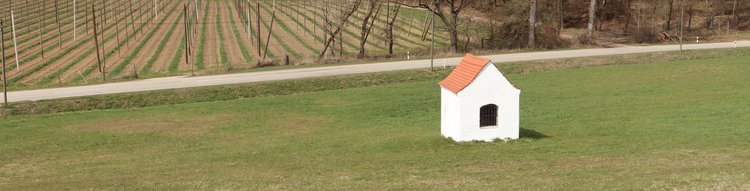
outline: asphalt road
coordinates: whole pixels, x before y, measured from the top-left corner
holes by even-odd
[[[387,62],[378,63],[293,69],[270,71],[206,76],[188,77],[183,76],[158,78],[112,83],[71,87],[16,91],[8,93],[8,102],[14,102],[43,100],[96,95],[183,88],[232,84],[305,78],[389,71],[429,68],[431,60],[411,60],[409,61]],[[553,59],[626,54],[669,51],[679,50],[679,45],[660,45],[656,46],[645,46],[567,50],[505,54],[489,55],[484,56],[497,63]],[[682,46],[685,50],[731,48],[735,46],[734,42],[726,43],[691,44]],[[456,65],[462,57],[435,59],[435,67],[441,67],[445,65],[451,66]],[[737,41],[736,47],[750,47],[750,41]]]

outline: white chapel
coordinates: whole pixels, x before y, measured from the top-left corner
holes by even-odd
[[[519,122],[520,116],[519,112],[520,90],[511,84],[489,59],[467,54],[462,60],[446,78],[439,82],[441,90],[441,134],[458,142],[473,141],[492,141],[498,139],[519,139]]]

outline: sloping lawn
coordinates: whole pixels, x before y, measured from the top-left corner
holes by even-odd
[[[434,190],[520,190],[683,189],[750,189],[750,56],[717,59],[607,66],[509,75],[510,80],[521,89],[522,139],[509,142],[454,144],[439,136],[439,91],[436,81],[416,82],[371,87],[235,100],[160,106],[126,110],[112,110],[0,118],[0,190],[121,189],[169,189],[330,190]]]

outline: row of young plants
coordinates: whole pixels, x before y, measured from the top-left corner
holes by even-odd
[[[408,28],[401,27],[401,31],[411,36],[421,39],[421,34],[415,32],[417,31],[422,32],[423,28],[421,27],[428,27],[430,23],[429,24],[431,14],[430,12],[406,7],[403,7],[399,10],[399,14],[404,16],[399,16],[400,19],[396,20],[399,24],[396,26],[407,26]],[[435,33],[436,43],[441,43],[440,46],[448,46],[448,43],[442,43],[449,41],[449,37],[444,33]],[[435,16],[435,29],[443,27],[442,20]]]
[[[150,72],[153,65],[160,56],[163,51],[165,46],[170,38],[169,37],[173,35],[176,28],[177,28],[178,22],[173,22],[165,35],[161,40],[157,46],[157,48],[153,54],[142,68],[139,73],[141,76]],[[178,20],[184,17],[184,15],[180,15],[179,17],[178,15]]]
[[[129,55],[122,60],[119,64],[115,65],[113,69],[109,71],[108,75],[113,77],[117,76],[124,70],[127,65],[134,64],[132,61],[140,53],[143,48],[150,40],[154,35],[159,28],[157,27],[152,27],[150,32],[143,38],[139,40],[139,44],[131,51]],[[174,11],[178,6],[175,4],[159,21],[158,25],[162,25],[167,18],[172,15]],[[84,72],[84,76],[88,76],[97,66],[93,65]],[[154,15],[149,16],[148,12],[145,15],[147,21],[150,20],[155,19]],[[142,23],[138,30],[143,30],[147,25],[146,23]],[[138,14],[142,17],[145,14]],[[180,20],[175,20],[176,23]]]
[[[92,39],[90,38],[85,38],[82,36],[82,40],[76,42],[70,47],[66,47],[58,53],[51,58],[47,60],[40,60],[40,64],[32,66],[30,70],[19,73],[19,76],[14,77],[15,80],[9,80],[9,82],[16,82],[19,80],[31,75],[32,74],[39,71],[48,65],[53,63],[64,56],[69,54],[80,46],[85,45]],[[32,63],[32,60],[39,57],[40,52],[35,52],[30,55],[23,57],[24,62],[20,62],[20,65],[26,65],[26,63]],[[54,49],[60,46],[58,43],[54,43],[54,44],[45,48],[45,52],[50,52]],[[70,36],[65,38],[62,42],[64,43],[72,40],[73,38],[71,34]],[[16,65],[9,65],[8,69],[13,69]],[[72,28],[68,28],[65,33],[72,31]],[[113,17],[113,15],[108,15],[108,17]],[[111,28],[110,26],[106,28]]]
[[[370,17],[370,21],[372,24],[370,33],[370,39],[375,39],[379,42],[373,44],[377,44],[380,50],[386,51],[387,49],[386,44],[387,38],[377,34],[378,30],[379,31],[385,30],[375,22],[381,13],[386,10],[382,10],[378,11],[377,10],[372,13],[374,14]],[[361,8],[352,14],[351,19],[348,20],[349,25],[358,26],[362,24],[357,22],[364,20],[364,17],[367,13]],[[409,47],[403,44],[398,41],[394,41],[394,45],[395,45],[397,49],[409,49]],[[401,39],[401,36],[396,35],[395,37]],[[422,45],[412,43],[418,47]],[[373,13],[378,12],[378,16]],[[368,39],[367,43],[372,43]],[[381,9],[385,9],[382,6]],[[382,43],[382,46],[379,44]]]
[[[95,53],[97,47],[93,46],[94,47],[89,47],[86,51],[78,56],[71,62],[66,63],[64,66],[57,70],[53,73],[43,78],[40,82],[43,84],[48,82],[53,79],[58,78],[64,73],[70,70],[73,66],[77,65],[86,58]],[[118,49],[122,48],[123,44],[129,43],[132,38],[131,36],[137,35],[137,33],[133,32],[126,36],[124,40],[117,46],[109,52],[104,54],[102,58],[106,61],[108,57],[109,59]],[[110,34],[104,39],[102,39],[101,43],[104,44],[111,41],[115,38],[117,34]],[[87,38],[84,43],[79,44],[87,44],[93,39]],[[121,17],[126,21],[129,17]],[[110,26],[105,28],[110,28],[114,26]],[[94,67],[97,65],[93,65]],[[124,26],[127,27],[127,25]]]
[[[408,43],[412,46],[408,46],[398,41],[393,42],[395,43],[393,44],[397,46],[401,49],[407,50],[411,47],[415,47],[420,48],[424,46],[425,46],[425,44],[417,42],[414,41],[401,35],[396,35],[396,32],[404,32],[402,31],[394,31],[394,40],[398,39],[399,40]],[[387,10],[385,11],[381,11],[378,15],[374,15],[372,16],[377,22],[382,23],[386,23],[386,20],[383,19],[383,17],[387,16]],[[352,16],[356,19],[360,20],[363,19],[359,17],[359,14],[365,15],[366,14],[363,10],[359,10]],[[383,26],[375,24],[373,27],[376,29],[378,29],[374,31],[384,31],[385,29]],[[380,39],[381,39],[383,43],[387,42],[387,40],[383,37],[379,35],[375,35]],[[395,26],[393,30],[397,29]]]
[[[77,65],[86,58],[96,53],[96,46],[89,46],[84,53],[76,57],[74,61],[66,64],[61,68],[54,73],[44,78],[45,79],[52,79],[57,78],[64,73],[74,66]],[[137,31],[146,26],[143,22],[138,29],[134,30],[125,36],[125,38],[113,49],[103,54],[101,59],[106,62],[114,54],[126,44],[130,43],[130,41],[138,35]],[[88,76],[93,69],[97,68],[97,64],[93,64],[82,72],[77,79],[83,80],[82,76]],[[108,42],[110,42],[116,38],[118,34],[110,34],[100,41],[101,44],[104,45]],[[127,21],[130,17],[127,15],[120,18],[125,21],[124,26],[128,28]],[[84,40],[88,43],[83,44],[87,44],[94,38],[87,38]],[[114,25],[111,25],[104,28],[104,30],[114,27]],[[124,3],[128,1],[123,1],[121,6],[130,6]],[[145,13],[139,12],[133,14],[143,15]],[[141,8],[147,5],[142,5],[136,8]],[[131,23],[131,26],[135,24],[136,23]]]
[[[355,39],[354,41],[344,40],[344,44],[352,44],[350,45],[355,51],[359,51],[359,45],[353,42],[359,42],[360,35],[350,30],[349,26],[353,25],[351,19],[347,19],[347,22],[343,25],[340,34],[339,32],[339,37],[346,39],[348,35],[351,39]],[[314,8],[313,14],[320,16],[322,19],[326,17],[322,13],[330,10],[325,10],[323,7],[312,6]],[[379,45],[370,41],[368,41],[365,43],[371,46],[378,50],[386,50],[385,47]],[[333,17],[332,22],[338,24],[340,19],[335,16],[331,16]],[[329,8],[334,9],[336,6]],[[345,32],[347,36],[343,36]],[[337,37],[336,41],[340,41]]]
[[[196,68],[200,70],[205,68],[204,59],[205,51],[204,53],[206,38],[206,23],[208,16],[208,6],[203,6],[204,13],[202,15],[202,20],[199,41],[199,45],[197,51],[197,55],[195,61]]]
[[[235,40],[239,46],[240,50],[241,53],[244,59],[247,63],[251,63],[252,62],[252,58],[248,49],[243,42],[247,42],[247,40],[243,40],[243,39],[240,34],[241,34],[238,30],[235,24],[230,24],[233,31],[234,36],[233,34]],[[235,23],[234,16],[231,12],[235,9],[228,9],[229,13],[228,14],[229,20],[230,18],[230,23]],[[226,1],[225,4],[227,4]]]
[[[271,31],[271,37],[283,48],[286,53],[291,55],[293,57],[301,57],[301,54],[300,54],[291,47],[280,37],[278,35],[276,32]],[[264,27],[267,31],[271,30],[268,22],[261,22]],[[269,18],[271,17],[272,13],[266,9],[266,6],[261,6],[262,9],[266,10],[267,13]],[[256,11],[260,11],[261,15],[264,15],[263,11],[261,10],[257,10],[257,6],[254,10]],[[273,22],[278,24],[278,21]],[[271,42],[267,42],[265,43],[269,43]]]
[[[85,49],[84,53],[80,54],[71,62],[66,63],[65,65],[57,70],[53,73],[43,78],[42,83],[47,82],[52,79],[58,78],[64,73],[74,66],[79,64],[86,58],[96,53],[96,47],[89,44],[94,38],[84,38],[82,42],[78,44],[74,47],[69,50],[77,49],[79,45],[90,46]],[[130,32],[121,43],[109,52],[104,54],[101,59],[106,61],[106,60],[112,56],[116,52],[131,40],[137,33],[135,32]],[[117,34],[108,34],[103,40],[102,38],[100,44],[105,44],[115,39]],[[105,29],[111,29],[114,25],[106,26]],[[129,17],[121,17],[123,20],[127,20]],[[95,63],[92,67],[96,67]],[[127,27],[127,25],[124,26]]]
[[[58,35],[73,35],[67,33],[72,31],[72,24],[74,19],[72,17],[64,16],[65,12],[63,7],[63,11],[58,14],[60,21],[61,34],[58,34],[56,18],[55,13],[49,11],[51,10],[44,11],[51,13],[44,15],[44,25],[55,25],[55,27],[43,27],[42,32],[42,43],[46,46],[52,46],[47,44],[50,41],[58,42]],[[21,32],[21,30],[17,30],[17,38],[16,38],[18,46],[22,48],[18,50],[19,55],[23,55],[27,51],[39,51],[39,46],[38,41],[40,33],[36,27],[35,30],[31,30],[26,32]],[[78,27],[77,30],[83,30],[84,27],[88,27],[88,25],[92,25],[90,19],[87,23],[85,18],[90,16],[88,6],[84,10],[76,10],[83,13],[77,14],[77,22],[86,22],[84,25]],[[33,17],[32,23],[26,23],[37,27],[40,21],[36,19],[36,15],[31,15],[28,17]],[[120,1],[115,3],[115,5],[107,4],[108,7],[114,6],[119,7],[128,1]],[[12,33],[7,33],[6,43],[12,40]],[[106,9],[108,19],[114,13],[111,13],[110,8]],[[92,33],[87,31],[86,33],[79,33],[82,39],[85,35],[89,35]],[[9,42],[6,46],[6,51],[13,47]],[[11,54],[5,59],[13,59],[15,55]],[[97,8],[101,8],[101,4],[97,4]],[[140,9],[146,5],[142,4],[138,9]],[[53,6],[49,6],[53,11],[55,7]],[[30,41],[29,46],[23,46]],[[28,32],[29,36],[23,36]],[[107,22],[107,17],[103,19]],[[7,22],[5,26],[9,26]],[[56,43],[52,45],[60,45]],[[20,26],[17,22],[17,27]],[[102,13],[97,14],[101,15]]]
[[[78,49],[78,47],[85,46],[94,38],[83,38],[77,42],[74,42],[73,46],[64,48],[61,52],[57,54],[53,57],[47,60],[42,61],[40,64],[32,66],[32,68],[23,72],[8,80],[10,84],[11,83],[15,83],[22,79],[31,75],[36,72],[38,72],[65,56]],[[57,77],[57,76],[63,72],[55,72],[51,75],[41,79],[48,81]],[[38,52],[34,54],[24,58],[25,62],[20,63],[27,63],[32,59],[36,58],[39,54]],[[81,56],[82,57],[88,56],[90,54],[94,51],[85,51]],[[70,41],[74,37],[67,37],[64,42]],[[72,65],[77,64],[77,62],[71,62],[67,65]],[[56,46],[51,46],[46,49],[52,49],[56,48]],[[115,25],[110,25],[105,28],[111,28]],[[70,68],[65,66],[61,69],[65,69]],[[92,45],[91,49],[95,49]],[[75,59],[80,60],[81,59]]]
[[[176,72],[179,68],[179,64],[180,60],[183,56],[185,52],[184,50],[186,45],[186,44],[184,40],[180,40],[179,46],[177,47],[177,51],[173,56],[168,66],[168,72]]]
[[[436,46],[439,46],[446,47],[450,45],[447,43],[449,40],[445,33],[439,32],[436,30],[434,35],[435,41]],[[414,38],[421,40],[421,35],[410,30],[400,27],[399,30],[400,32],[408,35]],[[407,22],[402,20],[397,22],[401,23],[402,27],[404,25],[411,27],[415,27],[419,25],[418,23],[416,24],[404,24]],[[443,21],[440,21],[436,16],[435,25],[435,29],[440,29],[440,27],[438,27],[438,23]],[[427,39],[431,38],[430,33],[428,33],[428,37],[425,39]],[[419,32],[423,29],[418,29]],[[430,31],[433,29],[429,29]],[[423,41],[426,42],[428,41]]]
[[[257,33],[261,32],[256,30],[258,29],[254,27],[250,27],[252,34],[254,34],[260,36],[264,36]],[[276,55],[272,52],[274,51],[269,51],[264,53],[270,58],[276,58]],[[258,47],[264,48],[268,42],[264,41],[266,40],[261,40],[259,44],[258,43]],[[257,10],[254,6],[250,6],[251,8],[251,14],[256,15],[258,14]],[[255,22],[256,21],[257,22],[260,18],[256,18]],[[260,37],[263,39],[264,39],[264,37]],[[268,28],[265,29],[268,30]],[[257,40],[256,38],[255,40]],[[260,54],[259,56],[261,56]],[[259,59],[261,59],[260,57]]]
[[[298,42],[306,49],[310,52],[315,55],[319,54],[320,50],[317,49],[308,44],[308,42],[299,37],[296,32],[291,29],[284,23],[282,19],[277,19],[279,27],[281,27],[284,31]],[[289,17],[289,14],[283,9],[277,9],[277,11]],[[267,12],[271,12],[264,6],[263,9]]]
[[[324,16],[321,14],[317,13],[314,7],[314,6],[309,5],[304,7],[303,8],[308,11],[305,12],[310,13],[312,13],[312,15],[308,15],[297,11],[300,11],[298,10],[291,9],[298,13],[300,13],[301,16],[316,27],[324,34],[322,39],[321,44],[325,43],[325,40],[330,37],[326,33],[324,27],[325,29],[325,24],[322,24],[317,21],[320,20],[320,22],[324,22]],[[354,49],[358,49],[358,45],[356,45],[349,41],[344,41],[344,45],[345,45],[349,48]],[[316,31],[311,34],[317,38],[322,38],[317,35],[318,34],[313,33]],[[342,31],[348,31],[348,29],[342,27]],[[316,19],[317,16],[321,17],[321,19]],[[351,35],[351,32],[347,33]]]
[[[41,52],[37,51],[39,50],[38,43],[31,43],[30,46],[25,46],[25,43],[34,40],[39,40],[38,36],[35,37],[33,36],[28,37],[19,35],[17,32],[16,44],[20,47],[18,50],[18,54],[24,57],[19,59],[19,65],[24,65],[29,62],[38,57],[40,57]],[[71,33],[72,37],[72,25],[69,27],[65,27],[65,21],[70,21],[67,23],[72,23],[74,19],[70,18],[61,19],[61,35]],[[11,26],[8,22],[3,23],[7,27],[5,30],[7,37],[5,42],[12,42],[13,38],[12,31],[10,30]],[[53,41],[57,43],[50,45],[46,44],[44,45],[49,46],[43,50],[48,53],[54,49],[48,47],[59,47],[59,41]],[[46,35],[49,37],[43,38],[43,42],[45,42],[59,38],[57,35]],[[15,54],[6,54],[6,60],[11,60],[15,59]],[[51,28],[44,31],[44,34],[51,32],[57,33],[56,26],[55,28]],[[13,50],[13,43],[6,43],[6,50]],[[7,69],[11,70],[15,68],[15,65],[9,65]],[[28,55],[24,55],[28,51],[33,51]]]
[[[314,40],[313,44],[314,43],[318,43],[323,44],[324,40],[317,35],[315,35],[315,31],[311,31],[314,29],[311,29],[306,25],[307,21],[304,16],[306,16],[299,13],[298,10],[292,10],[292,11],[297,14],[302,16],[304,20],[304,23],[299,21],[301,19],[297,18],[296,18],[286,11],[280,11],[284,14],[288,17],[289,17],[291,21],[300,26],[302,26],[301,29],[305,31],[304,35],[309,36],[311,36]]]
[[[220,58],[219,63],[225,66],[229,66],[229,62],[226,50],[225,49],[224,37],[223,32],[221,25],[220,14],[220,9],[219,2],[215,2],[216,4],[217,9],[215,17],[216,27],[219,44],[219,53],[220,55],[219,60]]]

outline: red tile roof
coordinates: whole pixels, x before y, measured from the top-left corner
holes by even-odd
[[[486,64],[490,63],[489,59],[472,55],[467,53],[460,63],[456,67],[446,78],[438,83],[440,85],[450,90],[455,93],[459,92],[469,85],[477,76]]]

